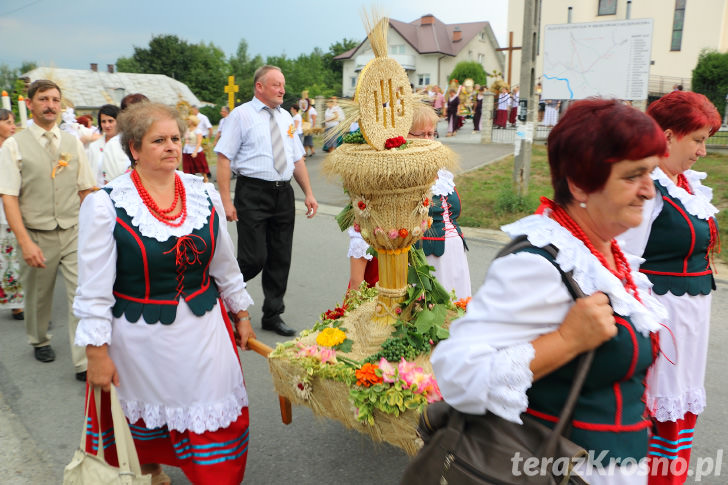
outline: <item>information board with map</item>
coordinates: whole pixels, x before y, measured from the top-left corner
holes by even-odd
[[[653,19],[636,19],[632,20],[546,25],[543,42],[544,50],[544,59],[542,81],[542,99],[582,99],[593,96],[631,100],[647,100],[653,25]]]

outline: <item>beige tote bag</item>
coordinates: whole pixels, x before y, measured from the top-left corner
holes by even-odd
[[[119,467],[117,468],[110,465],[104,460],[104,445],[99,432],[98,456],[86,452],[86,424],[88,419],[84,420],[80,445],[80,449],[76,450],[70,463],[65,467],[63,485],[151,485],[151,475],[142,475],[139,461],[129,427],[120,405],[115,388],[112,383],[110,392],[111,408]],[[101,392],[99,388],[94,388],[97,416],[100,415]],[[86,419],[89,415],[89,402],[87,402],[86,411]]]

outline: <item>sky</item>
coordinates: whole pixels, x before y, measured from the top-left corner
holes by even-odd
[[[345,38],[361,41],[366,37],[359,11],[374,5],[389,18],[409,22],[429,12],[445,23],[461,23],[486,20],[490,22],[500,46],[506,44],[507,16],[507,0],[393,0],[375,3],[370,0],[278,0],[271,2],[264,0],[214,0],[208,1],[172,0],[119,0],[113,1],[91,0],[0,0],[0,62],[17,69],[25,60],[59,68],[87,69],[91,63],[98,63],[101,70],[121,57],[131,57],[134,47],[146,47],[154,35],[173,34],[191,43],[210,42],[221,48],[228,57],[234,54],[241,39],[246,39],[250,56],[259,54],[263,57],[284,54],[291,58],[310,53],[316,46],[327,52],[330,45]]]

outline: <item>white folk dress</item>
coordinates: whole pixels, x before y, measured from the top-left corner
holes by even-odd
[[[454,291],[457,299],[472,297],[470,274],[464,241],[454,223],[450,200],[456,197],[457,209],[456,218],[460,213],[460,207],[459,196],[455,191],[454,175],[446,169],[439,169],[438,178],[431,188],[433,196],[438,198],[442,205],[442,211],[441,216],[433,217],[436,221],[441,218],[444,227],[441,235],[444,239],[444,252],[439,256],[430,253],[426,256],[428,263],[434,267],[434,273],[436,278],[448,292]],[[430,207],[430,215],[433,215],[433,207]],[[426,231],[425,236],[431,234]]]
[[[669,314],[660,333],[660,343],[661,355],[648,379],[647,404],[653,416],[660,422],[680,420],[688,412],[698,415],[703,412],[706,405],[706,396],[704,384],[707,361],[711,303],[712,293],[691,295],[688,291],[679,296],[669,292],[655,296],[668,310]],[[707,177],[705,173],[689,170],[684,173],[692,190],[693,194],[676,185],[659,167],[652,174],[653,179],[667,189],[670,197],[681,202],[687,212],[697,219],[707,220],[716,215],[719,210],[711,203],[712,189],[702,185],[701,180]],[[654,222],[663,209],[664,201],[659,195],[644,204],[642,224],[620,236],[627,252],[642,256],[647,245]]]
[[[113,291],[117,268],[117,253],[114,231],[117,220],[115,207],[123,208],[142,235],[163,242],[173,236],[181,237],[203,227],[211,213],[208,196],[212,201],[217,214],[225,214],[220,196],[211,184],[204,184],[199,177],[177,172],[184,184],[187,198],[187,220],[179,227],[173,228],[155,219],[142,201],[128,173],[108,183],[112,194],[102,190],[88,196],[81,207],[79,234],[79,283],[73,309],[80,320],[74,343],[81,346],[109,344],[110,355],[120,376],[119,397],[124,412],[132,423],[142,418],[147,428],[156,428],[165,425],[171,430],[199,433],[224,428],[237,419],[248,401],[240,365],[218,304],[201,317],[194,315],[183,299],[179,301],[176,318],[171,325],[144,323],[143,318],[135,323],[129,322],[124,315],[115,318],[111,313],[115,302]],[[209,265],[209,274],[216,284],[226,308],[234,313],[245,309],[252,304],[233,252],[233,242],[222,223],[216,236],[216,249]]]

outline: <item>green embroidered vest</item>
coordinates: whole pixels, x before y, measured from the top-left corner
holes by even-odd
[[[416,248],[422,248],[426,256],[433,255],[439,257],[444,254],[445,246],[445,224],[443,214],[445,210],[442,206],[444,200],[449,206],[449,218],[463,242],[466,249],[468,249],[462,234],[461,227],[456,223],[461,211],[461,202],[456,189],[445,197],[436,195],[432,197],[432,201],[428,211],[433,220],[431,227],[425,231],[424,235],[416,244]]]
[[[710,222],[690,214],[680,200],[671,197],[666,188],[654,180],[657,196],[663,198],[663,208],[652,225],[649,238],[642,257],[646,260],[640,267],[640,271],[646,275],[653,284],[653,291],[661,295],[670,292],[675,295],[680,296],[686,293],[691,295],[708,294],[716,287],[709,260],[708,249],[710,242]],[[717,228],[717,221],[713,220]]]
[[[182,297],[195,315],[202,316],[213,308],[219,296],[218,290],[208,271],[215,249],[219,220],[212,202],[208,199],[211,212],[204,226],[180,237],[170,237],[165,243],[142,235],[124,209],[116,207],[117,216],[114,236],[117,246],[117,275],[113,291],[116,301],[112,309],[113,315],[118,318],[123,315],[131,322],[137,322],[141,316],[147,324],[161,323],[167,325],[175,321],[178,302]],[[109,194],[112,188],[104,188]]]
[[[632,457],[639,460],[647,455],[647,441],[650,422],[647,417],[644,399],[646,373],[654,360],[651,338],[646,337],[636,330],[629,318],[615,314],[618,331],[617,335],[599,347],[576,405],[569,439],[589,450],[594,450],[597,456],[605,449],[607,459]],[[578,362],[577,358],[564,366],[536,381],[527,392],[529,406],[527,413],[537,418],[546,425],[553,427],[562,409],[571,386]],[[537,248],[527,248],[523,250],[545,257],[560,270],[553,258],[544,250]]]

